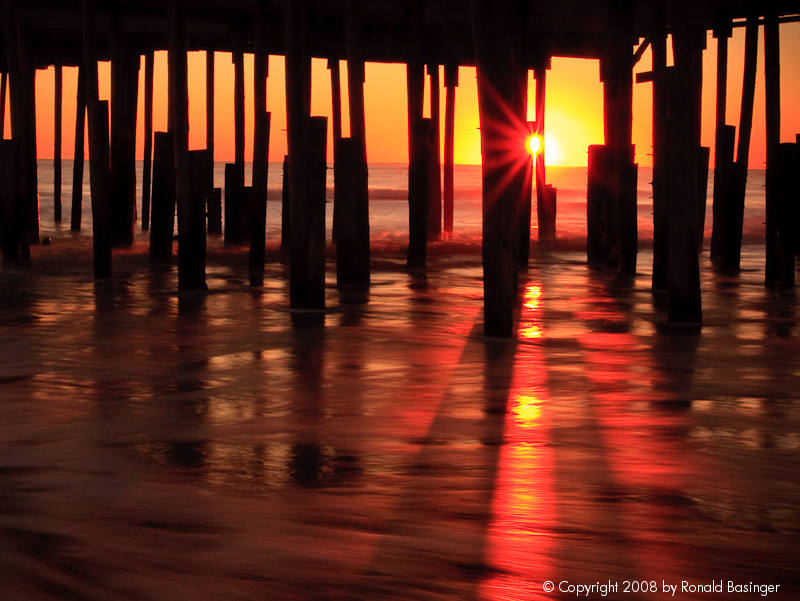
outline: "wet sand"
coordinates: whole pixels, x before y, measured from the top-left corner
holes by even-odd
[[[768,599],[800,599],[800,509],[800,370],[796,298],[779,298],[762,288],[763,250],[746,248],[741,278],[715,276],[702,258],[705,326],[698,337],[659,333],[649,288],[651,255],[640,254],[640,272],[631,285],[588,271],[581,253],[565,251],[535,258],[523,280],[518,339],[509,342],[481,336],[482,283],[478,256],[435,251],[427,276],[406,273],[398,251],[377,256],[372,288],[365,303],[338,293],[330,264],[326,314],[290,313],[285,269],[272,261],[262,291],[248,287],[244,253],[212,247],[207,294],[178,296],[175,270],[148,269],[141,246],[115,256],[115,278],[94,284],[87,242],[34,248],[34,270],[24,273],[0,271],[0,585],[4,599],[167,600],[525,600],[576,598],[575,593],[544,593],[543,583],[618,583],[618,591],[588,599],[763,599],[759,593],[680,592],[681,580],[703,586],[715,581],[781,585]],[[625,580],[657,581],[659,593],[623,592]],[[680,586],[675,598],[662,591],[663,582]]]

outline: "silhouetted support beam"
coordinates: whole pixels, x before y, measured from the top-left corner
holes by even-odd
[[[482,159],[484,314],[484,333],[489,336],[511,337],[513,333],[513,313],[517,297],[517,261],[515,237],[507,234],[516,230],[518,192],[510,183],[509,171],[515,162],[517,152],[524,152],[524,127],[517,140],[516,132],[519,128],[504,102],[513,96],[516,80],[514,44],[508,32],[517,19],[515,3],[505,0],[471,0],[469,5],[477,70]]]
[[[441,238],[442,226],[442,203],[440,157],[440,90],[439,65],[430,63],[427,67],[430,84],[430,112],[433,125],[433,146],[430,161],[431,176],[429,182],[429,215],[428,236],[429,240],[437,240]]]
[[[88,118],[90,179],[93,229],[93,258],[95,278],[109,277],[111,273],[112,258],[111,249],[111,223],[108,116],[108,102],[98,100],[97,50],[95,44],[95,13],[93,0],[82,0],[83,56],[82,65],[85,69],[86,99]]]
[[[245,103],[244,66],[243,53],[240,49],[233,53],[234,73],[234,125],[235,163],[241,174],[242,185],[244,185],[245,141],[245,113],[244,109]]]
[[[253,191],[249,217],[250,227],[249,277],[252,286],[263,286],[265,254],[265,236],[267,201],[268,153],[270,121],[270,114],[266,111],[267,93],[266,88],[268,71],[267,56],[265,48],[263,15],[259,4],[259,12],[255,26],[256,30],[254,49],[254,91],[253,96],[254,110],[252,180]]]
[[[207,212],[207,233],[210,235],[222,235],[222,189],[217,187],[213,187],[208,201]]]
[[[668,183],[665,170],[666,134],[666,91],[665,76],[667,65],[666,33],[659,33],[654,35],[651,41],[653,68],[654,75],[652,84],[653,98],[653,179],[652,183],[653,193],[653,214],[654,228],[652,282],[652,291],[658,303],[664,299],[667,292],[668,239],[669,221],[666,187]]]
[[[721,222],[721,253],[719,263],[720,270],[729,273],[738,273],[740,268],[741,246],[746,184],[753,113],[758,47],[758,16],[748,17],[746,28],[744,66],[738,145],[735,163],[731,170],[730,198],[726,203],[726,209]]]
[[[359,197],[354,201],[361,216],[364,210],[367,221],[369,220],[368,169],[366,142],[365,104],[364,94],[365,70],[362,44],[363,26],[361,22],[361,0],[348,0],[345,13],[346,52],[348,71],[348,90],[350,125],[350,138],[358,145],[360,161],[358,168],[357,179],[350,181],[356,186],[350,190]],[[367,263],[369,259],[369,245],[367,240],[367,245],[364,249],[367,253]],[[341,226],[337,219],[337,229]]]
[[[714,29],[714,36],[717,40],[716,89],[714,166],[714,173],[712,215],[712,233],[710,255],[712,262],[718,263],[720,253],[720,223],[724,209],[723,190],[726,185],[726,180],[730,175],[730,164],[732,160],[732,143],[728,146],[726,136],[727,77],[728,65],[728,40],[732,33],[730,18]],[[729,147],[731,152],[726,152]]]
[[[215,55],[213,50],[206,50],[206,149],[211,153],[212,161],[212,180],[213,178],[213,172],[215,124]]]
[[[224,169],[224,193],[225,197],[224,208],[224,245],[236,245],[243,244],[245,235],[243,227],[245,220],[244,214],[246,213],[245,196],[242,178],[239,168],[235,163],[227,163]]]
[[[306,181],[303,195],[292,194],[290,207],[291,215],[290,302],[292,309],[321,310],[325,308],[325,212],[327,117],[310,117],[306,126],[305,155],[306,162],[304,166]],[[290,169],[290,178],[297,164],[295,160]]]
[[[370,283],[370,258],[368,209],[365,205],[363,194],[358,193],[361,183],[361,152],[358,142],[350,138],[341,138],[336,143],[337,169],[335,185],[339,194],[339,226],[336,244],[337,284],[339,288],[349,286],[368,287]]]
[[[771,156],[773,162],[771,177],[771,195],[767,213],[768,227],[772,225],[771,237],[768,258],[766,286],[772,289],[791,290],[795,285],[795,256],[797,252],[798,229],[797,182],[797,171],[800,164],[800,153],[797,144],[783,143],[775,146]]]
[[[188,151],[190,172],[189,185],[189,208],[181,211],[179,206],[178,220],[179,242],[179,280],[181,268],[185,271],[184,282],[184,289],[205,289],[206,237],[206,208],[213,189],[210,153],[204,149],[200,150]]]
[[[179,290],[203,290],[207,288],[205,280],[206,248],[205,231],[205,200],[201,194],[194,194],[196,189],[192,184],[191,166],[188,145],[188,132],[189,126],[188,105],[187,40],[184,0],[169,0],[169,102],[173,117],[172,128],[174,147],[176,186],[176,201],[178,209],[179,254],[178,276]]]
[[[545,155],[546,151],[545,136],[545,114],[546,80],[547,65],[540,65],[535,68],[536,85],[535,89],[536,125],[536,134],[539,139],[540,146],[535,158],[535,170],[538,226],[538,238],[540,243],[548,243],[555,240],[555,207],[548,204],[549,199],[545,193],[546,181]]]
[[[458,65],[454,64],[445,65],[444,82],[446,92],[445,99],[444,153],[443,184],[443,213],[444,231],[449,235],[453,234],[454,190],[454,129],[455,107],[455,92],[458,85]],[[530,219],[528,219],[528,230],[530,227]]]
[[[699,328],[702,322],[698,252],[698,213],[697,209],[698,171],[698,147],[695,137],[697,103],[693,69],[693,56],[697,41],[695,32],[678,31],[673,33],[673,46],[675,54],[675,67],[667,71],[664,76],[666,108],[665,119],[666,133],[664,154],[668,211],[669,232],[668,237],[669,253],[667,273],[668,295],[668,317],[670,324]]]
[[[334,196],[333,211],[332,240],[334,244],[336,243],[339,220],[339,212],[337,208],[337,201],[341,198],[337,191],[339,188],[336,184],[338,169],[338,157],[337,152],[338,146],[338,142],[342,137],[342,128],[341,119],[342,115],[341,98],[341,85],[339,63],[339,59],[329,58],[327,64],[330,71],[332,100],[332,118],[334,177]]]
[[[4,27],[6,47],[6,63],[9,76],[11,95],[11,126],[12,136],[18,143],[19,169],[18,173],[19,181],[18,190],[25,208],[25,229],[30,243],[39,242],[39,214],[36,149],[35,88],[35,68],[31,59],[30,42],[20,19],[19,8],[14,0],[5,0]]]
[[[149,237],[150,241],[149,258],[152,263],[167,263],[171,261],[173,254],[174,224],[175,216],[175,161],[173,135],[168,132],[155,132],[154,137],[154,151],[151,219]]]
[[[410,141],[411,155],[409,169],[409,244],[407,254],[407,266],[412,269],[424,269],[426,265],[429,218],[429,200],[430,180],[432,173],[430,168],[433,145],[434,127],[431,119],[420,118],[415,121],[415,128]]]
[[[142,196],[141,205],[141,224],[142,230],[149,230],[150,216],[152,165],[153,119],[153,100],[154,56],[152,51],[145,53],[144,98],[144,137],[143,160]]]
[[[84,166],[85,125],[86,113],[86,68],[80,64],[78,74],[76,101],[76,110],[74,146],[73,177],[72,182],[71,227],[72,232],[81,230]]]
[[[0,140],[0,247],[2,251],[2,263],[4,267],[19,267],[29,262],[30,256],[27,238],[24,233],[25,223],[25,208],[18,192],[19,162],[18,143],[14,140]]]
[[[54,137],[53,160],[54,184],[54,222],[61,222],[62,218],[62,171],[61,167],[62,131],[63,81],[61,65],[54,65]]]
[[[595,268],[603,268],[607,266],[609,241],[610,219],[608,207],[611,201],[611,185],[609,180],[612,166],[612,155],[607,146],[603,145],[589,145],[588,153],[587,212],[587,261],[589,266]]]
[[[780,157],[789,165],[794,152],[788,145],[786,149],[780,147],[780,123],[781,117],[780,94],[780,59],[779,28],[777,16],[774,12],[766,15],[764,29],[765,51],[765,74],[766,148],[766,246],[765,285],[770,288],[783,287],[781,255],[786,253],[779,234],[780,226],[779,213],[780,193],[777,180],[778,168],[778,153],[784,153],[786,157]]]
[[[281,226],[280,257],[281,263],[288,263],[290,248],[290,195],[289,166],[288,155],[285,155],[283,160],[282,177],[282,187]]]
[[[132,51],[129,40],[121,30],[121,16],[113,16],[111,42],[111,152],[112,228],[112,245],[131,245],[133,241],[135,206],[136,173],[135,166],[135,141],[138,87],[139,55]]]
[[[3,71],[0,77],[0,141],[5,137],[6,101],[8,85],[8,73]]]
[[[519,216],[519,226],[518,259],[520,267],[527,268],[529,260],[531,235],[531,217],[533,185],[534,159],[533,155],[528,155],[526,150],[525,159],[521,174],[522,182]],[[529,121],[527,124],[528,135],[533,135],[536,130],[536,126],[535,121]],[[526,97],[524,110],[527,112],[527,97]],[[527,83],[527,71],[525,71],[525,78]]]

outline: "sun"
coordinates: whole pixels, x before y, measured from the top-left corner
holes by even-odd
[[[541,144],[540,138],[536,135],[532,135],[528,137],[526,144],[528,150],[530,154],[535,155],[539,151]]]

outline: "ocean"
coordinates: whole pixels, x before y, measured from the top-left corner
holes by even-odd
[[[369,169],[370,222],[372,244],[376,250],[401,246],[408,242],[408,205],[407,201],[408,169],[406,164],[370,164]],[[580,249],[586,242],[586,199],[587,167],[548,167],[546,180],[557,188],[557,236],[564,248]],[[479,165],[456,165],[454,169],[454,232],[451,241],[456,245],[480,245],[481,227],[481,170]],[[39,193],[42,236],[59,237],[69,232],[69,223],[72,183],[72,160],[62,161],[62,201],[64,220],[60,225],[53,222],[53,177],[52,160],[39,160]],[[747,183],[743,235],[744,243],[756,243],[764,240],[765,202],[765,170],[750,170]],[[640,167],[638,181],[638,220],[640,244],[645,247],[652,243],[652,168]],[[280,210],[282,167],[281,163],[270,163],[268,178],[267,244],[273,244],[280,236]],[[83,233],[91,233],[91,213],[88,165],[84,175]],[[713,172],[709,176],[705,231],[706,247],[711,235]],[[329,165],[327,188],[328,207],[326,215],[329,240],[332,222],[333,170]],[[224,164],[218,161],[215,165],[214,186],[224,187]],[[142,161],[137,163],[137,206],[141,208]],[[532,214],[532,238],[536,239],[535,193]],[[246,167],[246,182],[249,186],[252,165],[248,163]]]

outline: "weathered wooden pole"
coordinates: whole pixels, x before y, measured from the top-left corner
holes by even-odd
[[[555,207],[548,204],[549,200],[545,193],[546,181],[545,157],[546,153],[545,132],[545,109],[546,87],[546,74],[549,67],[549,59],[542,64],[536,66],[534,70],[536,83],[535,89],[536,135],[539,140],[539,148],[535,157],[535,171],[538,229],[538,239],[540,243],[552,243],[555,239]]]
[[[439,64],[429,63],[427,69],[430,85],[430,113],[433,126],[433,147],[430,159],[431,176],[429,182],[429,215],[428,240],[440,240],[442,230],[442,202],[440,158],[440,89]]]
[[[173,117],[172,130],[174,145],[176,184],[176,199],[178,210],[179,254],[179,266],[178,270],[179,290],[207,290],[205,279],[206,243],[204,222],[205,212],[204,199],[201,194],[193,195],[191,167],[188,148],[188,132],[189,126],[188,109],[187,39],[184,0],[170,0],[169,9],[169,101]]]
[[[357,195],[354,206],[359,213],[356,227],[359,231],[345,232],[337,233],[337,239],[361,232],[365,220],[368,233],[369,213],[368,182],[368,167],[366,143],[365,102],[364,94],[365,70],[362,44],[363,26],[361,21],[362,13],[362,5],[360,0],[348,0],[345,13],[346,54],[348,70],[348,90],[350,125],[350,137],[358,146],[359,160],[357,178],[349,180],[356,186],[349,191]],[[369,266],[369,240],[367,236],[366,246],[362,246],[361,251],[366,253],[366,265]],[[342,226],[337,220],[337,229]],[[366,283],[370,282],[367,276]]]
[[[8,73],[4,71],[0,76],[0,141],[5,137],[6,101],[8,85]]]
[[[334,180],[334,196],[333,211],[332,240],[334,244],[336,243],[340,217],[337,207],[337,202],[341,197],[338,192],[343,188],[336,186],[337,175],[338,157],[337,153],[338,147],[338,142],[342,137],[342,125],[341,120],[342,116],[341,97],[341,79],[338,58],[329,58],[327,65],[330,72],[332,97],[332,122],[333,144]]]
[[[361,182],[361,150],[358,142],[350,138],[341,138],[336,143],[337,169],[335,185],[339,194],[339,227],[336,242],[337,286],[341,288],[349,286],[368,287],[370,282],[369,222],[367,209],[363,206],[364,196],[358,193]]]
[[[606,145],[590,145],[588,149],[587,216],[587,264],[593,268],[608,268],[608,256],[610,228],[609,220],[610,218],[609,205],[612,201],[612,194],[610,178],[612,171],[613,162],[610,148]]]
[[[73,169],[71,215],[71,231],[77,231],[81,230],[84,168],[84,157],[86,106],[86,69],[84,65],[79,65],[76,100],[76,108]]]
[[[265,236],[267,201],[268,155],[269,141],[270,115],[266,110],[267,96],[268,57],[266,53],[264,28],[265,26],[261,3],[259,1],[255,25],[254,48],[254,91],[253,95],[254,111],[252,172],[252,183],[253,191],[249,217],[250,227],[249,272],[250,285],[263,286],[265,254]]]
[[[765,17],[764,33],[765,81],[766,161],[766,244],[765,285],[769,288],[777,288],[782,286],[781,252],[783,246],[779,232],[780,228],[779,215],[780,192],[777,185],[778,163],[778,153],[782,152],[780,145],[780,125],[781,117],[780,94],[780,49],[778,15],[771,11]],[[787,146],[785,162],[790,163],[791,151]],[[794,282],[792,272],[792,287]]]
[[[211,195],[208,200],[207,213],[207,231],[208,235],[213,235],[218,236],[222,234],[222,189],[218,187],[212,187]],[[213,170],[210,178],[213,183]],[[208,155],[213,156],[210,151]]]
[[[4,7],[4,29],[6,45],[6,61],[11,90],[11,124],[12,136],[18,143],[17,148],[19,163],[18,175],[20,180],[18,190],[25,208],[25,231],[30,243],[39,242],[39,216],[36,145],[35,96],[35,68],[31,59],[30,42],[21,23],[20,10],[13,0],[6,0]]]
[[[732,160],[732,155],[725,151],[733,146],[727,144],[726,135],[727,80],[728,62],[728,40],[732,34],[732,29],[730,19],[726,19],[714,28],[713,34],[717,41],[716,88],[714,165],[713,199],[712,210],[712,234],[710,252],[710,257],[713,263],[719,262],[720,246],[720,225],[724,207],[723,192],[726,188],[726,179],[730,176],[729,167]]]
[[[477,71],[481,135],[483,194],[483,265],[484,287],[484,333],[489,336],[510,337],[513,333],[513,313],[517,298],[516,284],[517,264],[514,244],[507,232],[516,230],[517,202],[518,194],[508,182],[509,169],[514,163],[514,156],[509,156],[509,148],[514,148],[512,152],[523,152],[523,140],[508,140],[510,133],[517,130],[514,116],[510,115],[504,102],[513,95],[516,82],[514,46],[510,33],[517,16],[515,4],[508,0],[471,0],[469,5]]]
[[[518,263],[521,268],[527,268],[530,254],[532,203],[534,162],[534,157],[528,154],[527,148],[521,175],[522,183],[519,213]],[[534,135],[536,128],[536,121],[527,121],[527,128],[528,136]],[[527,112],[527,94],[526,94],[523,111]],[[528,73],[525,69],[525,79],[527,84]]]
[[[654,32],[651,40],[653,80],[652,84],[653,100],[653,182],[653,211],[654,231],[653,250],[652,291],[658,301],[665,300],[667,292],[667,271],[669,247],[669,217],[666,185],[667,181],[665,154],[666,120],[665,116],[666,104],[666,89],[665,76],[667,65],[667,40],[665,31]]]
[[[284,155],[282,170],[282,179],[281,230],[280,253],[280,259],[282,263],[288,264],[290,251],[290,240],[291,236],[290,231],[290,192],[289,169],[289,162],[288,155]]]
[[[433,151],[433,145],[434,127],[431,119],[421,118],[415,120],[415,128],[410,140],[409,189],[409,244],[407,252],[407,266],[412,269],[422,269],[426,268],[428,234],[427,230],[430,224],[429,213],[429,202],[430,179],[433,173],[429,167],[431,163],[430,155]]]
[[[759,20],[757,16],[752,16],[747,19],[745,38],[745,53],[738,143],[735,163],[732,171],[729,206],[725,211],[722,223],[720,255],[719,267],[723,272],[738,273],[740,268],[741,247],[744,207],[753,113],[758,47],[758,36]]]
[[[453,234],[454,190],[454,141],[455,97],[456,87],[458,87],[458,64],[449,63],[445,65],[444,82],[446,92],[445,97],[444,153],[443,184],[443,215],[444,231],[449,235]]]
[[[83,59],[82,64],[86,73],[86,100],[88,116],[90,177],[93,230],[93,257],[95,278],[110,277],[112,261],[111,246],[111,223],[108,116],[108,102],[98,100],[97,50],[95,43],[95,13],[93,0],[82,0],[83,40]]]
[[[245,143],[245,101],[244,68],[243,52],[238,50],[233,53],[234,73],[234,125],[235,163],[241,175],[242,186],[244,185]]]
[[[668,319],[671,324],[699,328],[702,323],[697,230],[699,226],[697,206],[698,157],[699,149],[695,138],[697,93],[694,83],[695,51],[700,37],[704,32],[680,30],[673,32],[673,44],[676,66],[665,73],[666,101],[665,125],[666,131],[664,155],[668,209],[669,232],[668,237],[669,254],[667,272],[668,298]]]
[[[771,177],[771,204],[767,219],[771,219],[770,224],[774,224],[772,257],[773,264],[769,266],[769,279],[765,280],[767,286],[772,289],[791,290],[795,287],[795,256],[798,251],[798,225],[797,186],[797,170],[800,163],[800,145],[787,143],[776,145],[771,157],[774,162]]]
[[[214,145],[215,131],[215,54],[213,50],[206,50],[206,149],[210,152],[212,159],[212,179],[213,177],[213,166],[215,143]]]
[[[20,267],[29,261],[30,256],[24,222],[25,212],[18,191],[19,166],[18,145],[16,140],[0,140],[0,248],[2,252],[2,263],[4,267]]]
[[[54,222],[61,222],[62,218],[62,168],[61,160],[62,138],[63,76],[61,65],[54,65],[54,137],[53,160],[54,184]]]
[[[142,196],[141,205],[141,230],[148,230],[150,221],[151,188],[152,172],[153,115],[153,93],[154,71],[154,55],[152,51],[147,51],[145,55],[144,98],[144,137],[143,160]]]
[[[129,37],[122,31],[122,16],[116,13],[112,18],[111,49],[111,138],[110,147],[112,199],[112,244],[125,246],[132,245],[134,228],[136,175],[135,164],[135,138],[138,90],[139,55],[131,49]]]
[[[173,135],[169,132],[155,132],[154,138],[153,182],[152,187],[151,219],[149,235],[150,244],[149,249],[149,258],[152,263],[167,263],[171,261],[173,254],[174,224],[175,216],[175,161]]]
[[[246,211],[244,186],[239,166],[234,163],[227,163],[224,170],[224,245],[238,245],[244,242],[244,234],[242,226],[244,219],[243,215]]]
[[[532,189],[532,170],[530,181],[528,178],[530,161],[528,138],[530,125],[527,121],[528,91],[529,71],[527,67],[515,69],[515,77],[514,94],[509,104],[520,132],[518,141],[517,158],[516,163],[512,168],[514,180],[512,184],[517,194],[515,222],[517,226],[517,231],[512,233],[512,237],[518,262],[520,268],[527,269],[530,246],[530,209]]]

